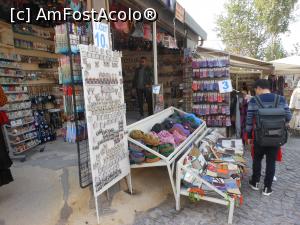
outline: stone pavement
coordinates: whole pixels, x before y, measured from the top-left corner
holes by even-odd
[[[262,196],[260,192],[252,191],[247,184],[251,171],[246,175],[246,179],[243,180],[242,191],[244,198],[244,204],[240,207],[235,209],[233,220],[233,224],[244,225],[256,225],[260,224],[281,225],[300,225],[300,169],[299,165],[300,161],[300,139],[290,138],[286,148],[283,153],[284,161],[281,163],[277,163],[277,169],[276,174],[278,181],[273,183],[273,188],[274,192],[270,197]],[[162,225],[166,224],[171,225],[216,225],[227,224],[228,209],[226,207],[208,202],[202,201],[194,204],[189,202],[187,197],[182,196],[182,208],[180,212],[175,211],[175,202],[173,196],[169,196],[168,200],[159,206],[148,211],[137,215],[135,220],[134,225]],[[251,165],[250,155],[247,151],[248,165]],[[261,185],[263,180],[262,178]]]
[[[94,200],[91,188],[82,189],[79,187],[76,145],[65,144],[62,140],[47,144],[44,152],[36,152],[23,163],[16,161],[12,169],[15,181],[6,186],[0,187],[0,225],[97,225]],[[182,197],[182,209],[179,213],[175,209],[175,203],[167,173],[165,168],[132,169],[133,188],[136,194],[132,196],[121,190],[126,190],[125,181],[109,190],[110,197],[108,201],[105,194],[100,197],[101,214],[100,225],[119,225],[123,224],[146,225],[198,225],[202,224],[209,225],[221,225],[227,222],[228,211],[226,207],[203,201],[192,205],[187,197]],[[300,170],[298,166],[300,159],[300,138],[290,139],[284,154],[284,162],[279,164],[277,172],[278,181],[274,185],[274,193],[269,197],[262,196],[259,192],[251,191],[247,185],[248,174],[244,181],[242,189],[244,197],[244,204],[239,208],[235,209],[233,220],[234,224],[244,225],[259,224],[280,224],[284,225],[295,224],[300,225]],[[249,160],[249,153],[247,154]]]

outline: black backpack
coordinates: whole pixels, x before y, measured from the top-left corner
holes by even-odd
[[[255,139],[258,145],[262,146],[271,147],[278,147],[284,145],[287,141],[287,134],[286,119],[285,112],[284,108],[278,108],[280,97],[279,95],[275,95],[275,99],[272,108],[265,108],[259,96],[255,96],[256,103],[259,107],[256,116]]]

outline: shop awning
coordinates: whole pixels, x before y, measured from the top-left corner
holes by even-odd
[[[269,62],[272,63],[274,65],[275,69],[275,73],[279,75],[290,74],[297,75],[295,74],[300,74],[300,56],[292,56],[288,57],[276,60]]]
[[[175,17],[175,5],[176,1],[172,0],[145,0],[141,1],[137,0],[125,0],[123,1],[127,3],[127,5],[131,5],[133,7],[140,7],[143,9],[150,8],[154,8],[158,14],[159,18],[158,20],[158,24],[162,26],[165,29],[172,34],[173,34],[174,30],[174,21],[173,21]],[[176,24],[176,32],[184,38],[186,34],[185,30],[192,32],[203,40],[207,40],[207,34],[201,26],[186,12],[185,13],[185,23],[179,22],[177,19]],[[198,41],[198,39],[194,41]]]
[[[220,50],[213,49],[201,47],[198,47],[197,50],[200,53],[209,55],[222,56],[226,56],[230,57],[230,65],[237,71],[241,71],[241,72],[246,69],[247,73],[251,72],[255,73],[260,72],[263,74],[269,75],[269,74],[273,73],[274,69],[274,67],[272,63],[256,59],[249,57],[242,56],[235,54],[230,53]]]

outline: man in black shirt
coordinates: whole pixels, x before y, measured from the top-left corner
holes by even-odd
[[[148,106],[148,115],[152,115],[153,113],[152,94],[153,74],[152,70],[148,65],[147,67],[147,62],[146,57],[141,57],[140,60],[140,65],[135,71],[135,75],[133,81],[133,86],[136,90],[137,97],[138,101],[140,116],[143,118],[144,114],[143,106],[145,98]]]

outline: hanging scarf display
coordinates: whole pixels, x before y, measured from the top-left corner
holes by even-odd
[[[139,38],[143,38],[144,36],[144,27],[143,22],[136,22],[134,28],[134,32],[130,35],[133,37]]]

